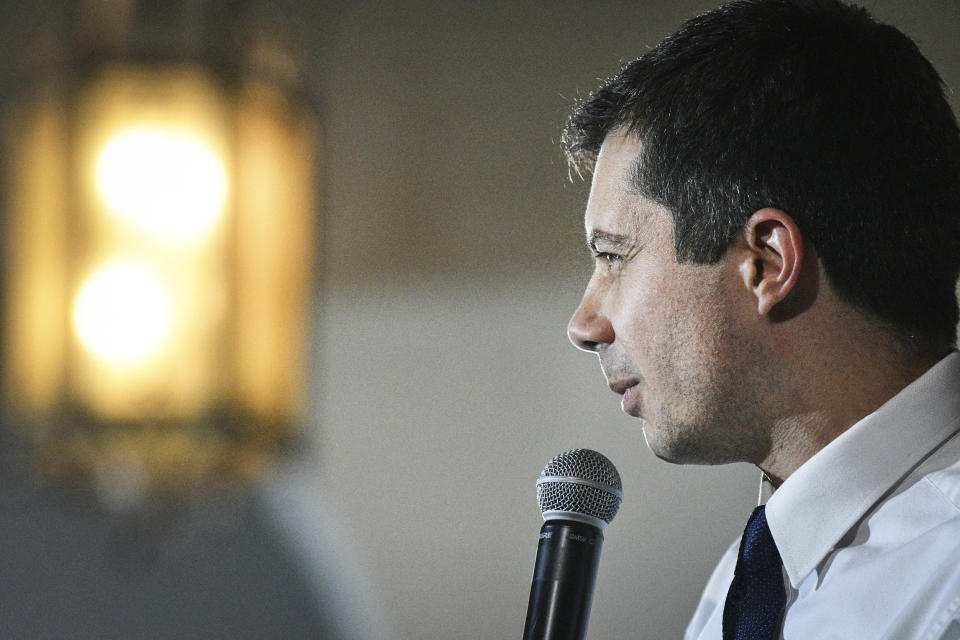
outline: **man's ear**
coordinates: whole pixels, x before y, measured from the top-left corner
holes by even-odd
[[[804,243],[802,234],[791,217],[779,209],[765,208],[754,213],[747,222],[743,233],[747,248],[739,265],[741,275],[748,290],[756,297],[758,314],[767,315],[792,292],[799,281],[804,259]]]

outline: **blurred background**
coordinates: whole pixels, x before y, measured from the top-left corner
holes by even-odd
[[[571,348],[564,330],[590,272],[580,219],[589,186],[569,173],[557,141],[570,104],[691,17],[718,4],[702,0],[507,2],[102,1],[2,0],[0,4],[0,96],[3,102],[4,428],[0,439],[0,634],[5,638],[514,638],[522,631],[540,523],[534,484],[545,462],[562,450],[584,446],[606,453],[622,474],[626,500],[606,536],[590,624],[590,638],[679,638],[717,558],[739,533],[757,497],[758,473],[747,466],[680,468],[658,461],[645,449],[638,422],[622,414],[594,359]],[[912,36],[943,76],[956,111],[960,81],[960,4],[938,0],[872,0],[866,7]],[[138,183],[141,165],[162,184]]]

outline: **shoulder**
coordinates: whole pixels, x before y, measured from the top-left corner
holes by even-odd
[[[869,630],[873,637],[894,638],[928,638],[938,640],[954,625],[960,632],[960,462],[956,457],[957,447],[942,447],[921,464],[886,498],[871,511],[818,569],[811,582],[800,587],[801,594],[792,612],[802,619],[805,614],[815,620],[814,609],[830,609],[837,600],[846,600],[858,614],[850,617],[856,629]]]

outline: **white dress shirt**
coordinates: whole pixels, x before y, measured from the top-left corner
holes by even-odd
[[[852,639],[927,640],[960,640],[960,354],[953,352],[873,413],[862,419],[798,468],[767,500],[766,517],[783,561],[787,601],[781,637],[788,640]],[[685,640],[719,640],[722,636],[723,606],[737,559],[739,539],[725,553],[707,584],[698,607],[686,631]]]

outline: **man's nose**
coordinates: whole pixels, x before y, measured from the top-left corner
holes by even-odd
[[[607,317],[602,313],[589,289],[568,324],[568,336],[572,343],[578,348],[585,351],[596,352],[603,346],[611,344],[614,339],[614,333],[612,325]]]

